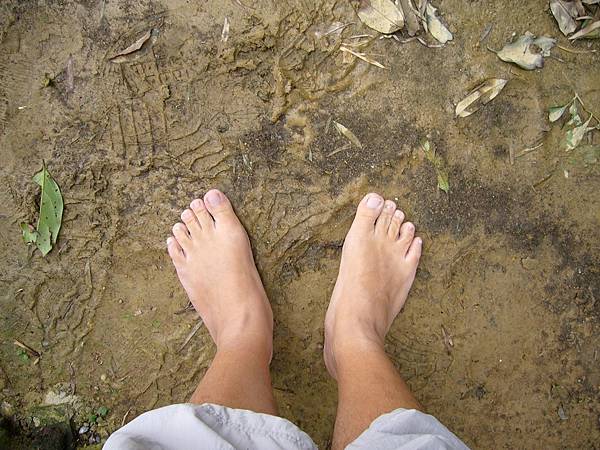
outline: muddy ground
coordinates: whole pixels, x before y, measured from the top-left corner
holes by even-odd
[[[527,72],[499,61],[486,47],[500,48],[514,32],[553,35],[567,48],[545,1],[442,0],[437,2],[456,39],[443,49],[374,38],[367,52],[389,68],[385,70],[342,56],[338,44],[354,35],[368,33],[347,1],[259,0],[246,7],[235,1],[47,0],[28,2],[12,0],[0,4],[0,266],[0,380],[2,412],[8,422],[26,427],[39,425],[39,405],[59,404],[71,421],[79,447],[92,443],[149,409],[188,399],[215,351],[204,328],[185,343],[198,320],[176,278],[164,247],[170,228],[189,201],[214,185],[228,193],[249,233],[275,315],[274,386],[282,415],[304,428],[323,449],[330,443],[337,394],[322,362],[323,318],[336,273],[342,241],[358,199],[371,190],[395,199],[424,236],[425,252],[408,305],[391,330],[387,349],[421,402],[472,448],[598,448],[600,440],[600,165],[576,150],[567,154],[562,146],[564,130],[547,122],[547,108],[579,94],[589,108],[600,114],[600,44],[576,43],[577,54],[556,49],[543,70]],[[22,242],[18,223],[36,221],[38,189],[30,179],[45,159],[65,198],[64,224],[56,247],[45,259]],[[494,76],[511,79],[501,96],[467,119],[454,120],[454,105],[481,81]],[[450,194],[437,190],[435,171],[418,146],[428,136],[449,168]],[[109,59],[153,28],[153,36],[136,55],[116,64]],[[330,125],[334,119],[354,131],[364,148],[353,147]],[[17,352],[15,338],[42,353],[38,361]],[[334,23],[354,22],[339,33],[317,37]],[[229,40],[223,43],[221,33],[225,16],[231,23]],[[520,152],[541,142],[543,146],[518,158]],[[453,348],[445,344],[442,326],[452,338]],[[485,42],[478,43],[489,24],[494,25]],[[600,143],[598,131],[589,143]]]

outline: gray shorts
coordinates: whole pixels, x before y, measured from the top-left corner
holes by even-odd
[[[111,435],[102,450],[183,450],[210,449],[311,450],[318,448],[308,435],[288,420],[279,417],[211,404],[198,405],[186,404],[177,404],[144,413]],[[469,449],[459,439],[432,416],[414,410],[398,409],[377,419],[346,449],[392,450],[441,449]]]

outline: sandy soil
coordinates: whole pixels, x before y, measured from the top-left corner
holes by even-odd
[[[390,332],[388,350],[422,403],[473,448],[597,448],[600,441],[600,186],[598,164],[586,163],[577,151],[566,153],[560,144],[565,130],[547,123],[546,110],[571,98],[575,89],[590,108],[600,112],[600,54],[556,51],[543,70],[526,72],[502,62],[484,47],[500,48],[514,32],[552,35],[567,47],[544,1],[437,1],[456,39],[442,49],[375,38],[367,51],[390,69],[385,70],[345,58],[337,49],[341,40],[366,32],[347,1],[259,0],[250,8],[233,1],[49,0],[29,3],[12,0],[0,4],[0,267],[0,388],[3,414],[31,423],[31,409],[47,402],[67,404],[76,430],[101,406],[109,408],[107,416],[78,438],[80,447],[149,409],[188,399],[215,351],[203,328],[183,345],[197,322],[165,252],[165,239],[183,207],[211,186],[219,187],[230,195],[251,237],[276,320],[273,378],[282,414],[304,428],[323,449],[329,445],[337,394],[322,361],[322,322],[337,270],[341,244],[355,205],[364,193],[374,190],[396,200],[424,236],[425,252],[409,302]],[[38,191],[31,178],[44,160],[61,187],[66,204],[63,228],[56,248],[45,258],[23,245],[18,223],[36,220]],[[511,80],[499,97],[468,119],[454,120],[453,106],[483,79],[502,76]],[[429,136],[449,168],[450,194],[437,191],[435,172],[418,147]],[[157,30],[140,52],[118,64],[109,59],[150,29]],[[335,119],[356,133],[364,148],[349,147],[330,123]],[[17,356],[16,338],[42,353],[36,365]],[[316,36],[335,22],[352,23],[340,35]],[[228,41],[220,40],[225,16],[232,22]],[[597,42],[576,44],[579,50],[600,50]],[[515,159],[514,155],[543,141],[541,148]],[[478,43],[488,23],[494,25],[485,43]],[[452,338],[453,348],[445,345],[442,326]],[[43,88],[46,73],[53,81]]]

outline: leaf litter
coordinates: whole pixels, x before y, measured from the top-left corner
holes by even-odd
[[[63,210],[64,204],[60,189],[56,181],[52,178],[44,163],[42,170],[33,176],[33,181],[41,187],[40,204],[38,222],[35,229],[31,225],[24,223],[20,224],[24,241],[27,244],[35,244],[42,254],[44,256],[48,254],[56,242],[61,227]]]
[[[572,1],[558,0],[550,0],[550,9],[562,33],[573,41],[579,39],[596,39],[600,37],[600,0],[576,0]]]
[[[568,128],[564,138],[564,146],[567,151],[571,151],[580,146],[587,134],[600,127],[600,121],[590,112],[588,118],[584,121],[581,116],[578,103],[584,111],[585,109],[584,103],[576,92],[574,97],[567,103],[561,106],[554,106],[549,109],[548,117],[550,122],[554,123],[561,119],[568,110],[570,117],[565,126]],[[593,120],[596,122],[596,126],[590,126]]]
[[[406,43],[416,40],[428,48],[437,48],[454,39],[452,34],[437,13],[438,9],[433,6],[428,0],[418,0],[418,6],[416,6],[417,0],[361,0],[356,14],[364,24],[388,37],[392,36],[401,43]],[[430,45],[420,35],[422,31],[429,34],[442,45]],[[404,29],[410,38],[402,40],[397,35]]]

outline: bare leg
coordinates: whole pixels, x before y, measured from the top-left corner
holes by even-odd
[[[328,370],[338,383],[338,409],[333,438],[333,450],[342,449],[367,429],[371,422],[381,415],[399,408],[420,409],[420,405],[413,396],[384,351],[384,339],[394,319],[404,305],[414,278],[421,253],[422,240],[414,237],[414,224],[407,222],[403,224],[404,214],[396,208],[395,202],[385,201],[378,194],[369,194],[360,202],[355,219],[345,240],[339,274],[325,320],[325,339],[324,358]]]
[[[215,358],[191,398],[192,404],[212,403],[234,408],[246,409],[276,415],[277,411],[272,389],[269,368],[272,352],[273,317],[271,308],[255,265],[247,235],[224,194],[216,190],[211,190],[204,196],[204,200],[197,199],[181,214],[182,222],[173,226],[173,236],[167,242],[169,254],[173,261],[179,278],[192,303],[202,318],[217,347]]]

